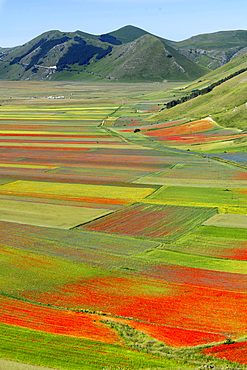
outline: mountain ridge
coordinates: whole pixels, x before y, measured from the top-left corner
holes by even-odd
[[[116,80],[130,82],[161,82],[165,80],[176,81],[191,81],[211,71],[200,58],[194,58],[188,50],[192,43],[195,47],[198,43],[198,37],[205,39],[205,35],[199,35],[179,43],[168,40],[152,34],[135,26],[127,25],[115,31],[100,35],[92,35],[79,30],[72,32],[64,32],[57,30],[47,31],[22,45],[11,48],[0,48],[0,79],[7,80],[90,80],[98,81],[107,80]],[[228,31],[232,32],[243,32],[239,42],[240,46],[235,39],[234,51],[241,55],[241,50],[246,48],[245,38],[247,31]],[[224,53],[229,49],[224,45]],[[204,51],[204,55],[210,51]]]
[[[220,31],[212,33],[201,34],[193,36],[188,39],[182,41],[176,42],[171,42],[171,45],[185,55],[190,59],[201,65],[206,66],[211,69],[215,69],[225,64],[241,55],[245,54],[247,51],[247,30],[230,30],[228,31]]]

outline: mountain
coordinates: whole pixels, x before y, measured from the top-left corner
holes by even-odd
[[[208,69],[195,63],[175,49],[165,40],[133,26],[127,26],[108,34],[98,35],[88,34],[80,31],[72,32],[49,31],[18,47],[0,49],[0,79],[11,80],[93,80],[98,81],[108,79],[112,80],[140,82],[145,81],[151,82],[164,80],[183,81],[193,80],[207,73]]]
[[[147,34],[151,34],[146,31],[137,27],[129,25],[123,27],[118,30],[109,33],[109,34],[115,37],[119,40],[124,44],[129,43],[137,39],[142,36],[146,35]]]
[[[169,42],[173,47],[191,60],[203,66],[207,67],[211,69],[215,69],[236,58],[246,53],[247,51],[247,30],[236,30],[234,31],[222,31],[214,33],[205,34],[194,36],[186,40],[179,42]]]
[[[234,31],[225,31],[195,36],[180,42],[176,42],[159,37],[137,27],[129,25],[107,34],[93,35],[81,31],[71,32],[62,32],[55,30],[44,33],[23,45],[11,48],[0,48],[0,79],[11,80],[92,80],[96,81],[109,80],[116,80],[130,82],[160,82],[164,80],[177,81],[191,81],[223,65],[247,52],[247,31],[242,30]]]

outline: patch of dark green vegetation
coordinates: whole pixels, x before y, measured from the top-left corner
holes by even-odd
[[[80,67],[81,66],[86,65],[96,54],[96,60],[102,59],[104,57],[112,51],[112,47],[110,46],[106,49],[99,47],[91,45],[88,45],[83,39],[79,39],[79,44],[74,44],[70,46],[66,54],[63,55],[59,60],[57,64],[57,71],[61,71],[66,68],[66,69],[69,68],[68,65],[72,65],[78,63]]]
[[[118,344],[108,344],[89,339],[79,338],[50,334],[39,331],[1,324],[0,327],[0,346],[1,348],[0,357],[30,364],[55,368],[72,370],[76,369],[81,370],[111,370],[115,369],[130,370],[151,369],[155,370],[162,369],[180,369],[189,370],[190,368],[187,364],[179,363],[174,360],[167,360],[163,358],[142,353],[133,350],[122,346]]]
[[[99,39],[101,42],[105,42],[109,43],[113,45],[120,45],[123,43],[115,37],[109,34],[102,34],[99,38]]]
[[[74,38],[74,41],[84,44],[85,42],[81,37],[76,35]]]

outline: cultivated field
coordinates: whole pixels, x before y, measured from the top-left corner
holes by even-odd
[[[223,147],[245,139],[246,133],[236,129],[223,128],[207,116],[194,121],[184,115],[175,121],[155,122],[153,118],[169,95],[168,89],[176,86],[169,84],[106,84],[19,82],[2,82],[0,90],[0,275],[0,366],[29,368],[84,369],[203,369],[246,369],[247,301],[247,160],[244,152],[224,153]],[[203,149],[210,147],[211,154]]]

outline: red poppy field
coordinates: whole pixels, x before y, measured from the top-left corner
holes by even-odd
[[[213,348],[205,349],[202,353],[233,361],[242,364],[247,364],[247,343],[245,342],[241,342],[237,343],[225,345],[214,346]]]
[[[66,369],[178,369],[197,369],[210,363],[217,369],[226,369],[236,365],[242,369],[246,365],[247,301],[247,173],[245,155],[221,153],[214,154],[202,153],[202,146],[206,143],[224,142],[231,139],[244,139],[245,133],[223,128],[209,118],[194,120],[185,117],[172,121],[155,123],[151,117],[160,110],[162,102],[142,101],[125,87],[116,85],[117,95],[113,96],[108,86],[94,85],[90,96],[82,92],[77,100],[67,98],[57,104],[40,99],[34,100],[26,98],[9,100],[0,105],[0,358],[49,368]],[[25,96],[28,82],[19,82],[18,87]],[[72,83],[63,89],[77,89],[81,86]],[[142,93],[142,86],[136,88]]]

